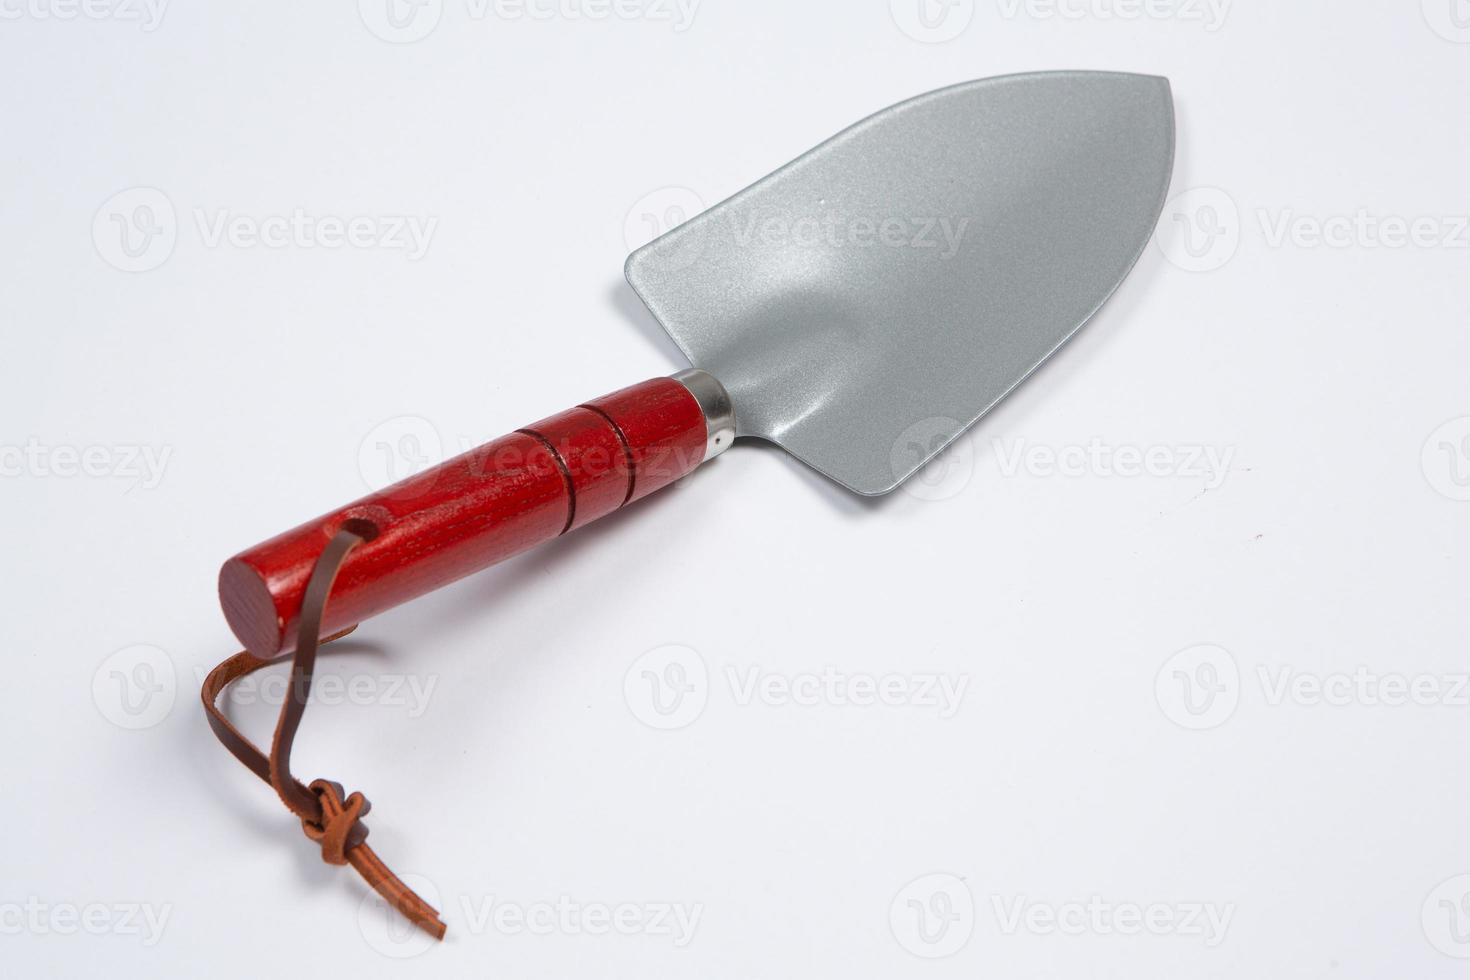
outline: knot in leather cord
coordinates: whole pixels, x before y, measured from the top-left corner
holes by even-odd
[[[320,778],[305,786],[290,773],[290,752],[307,704],[317,647],[352,632],[353,627],[322,640],[318,636],[326,603],[337,574],[348,553],[364,539],[345,529],[332,538],[313,567],[302,602],[288,690],[280,711],[269,755],[262,752],[225,717],[216,702],[230,683],[272,663],[243,651],[216,666],[205,680],[200,694],[211,729],[230,753],[275,790],[288,809],[300,818],[306,836],[321,846],[323,859],[330,864],[350,864],[377,893],[418,927],[441,940],[446,928],[436,911],[392,873],[365,842],[369,830],[359,819],[370,810],[370,803],[359,791],[345,796],[341,784]]]
[[[367,836],[368,828],[359,822],[360,817],[370,811],[370,802],[359,792],[352,792],[344,801],[342,784],[318,778],[308,786],[317,796],[321,804],[321,816],[316,819],[302,817],[302,827],[307,837],[321,845],[323,860],[330,864],[343,865],[347,863],[346,851],[360,845]]]

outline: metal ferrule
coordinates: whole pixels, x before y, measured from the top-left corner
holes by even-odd
[[[736,433],[734,405],[726,389],[714,376],[700,369],[690,369],[672,375],[673,379],[679,382],[694,395],[706,419],[708,439],[704,460],[708,461],[726,450],[733,443]]]

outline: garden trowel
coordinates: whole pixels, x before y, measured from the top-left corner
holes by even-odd
[[[247,651],[218,668],[203,691],[215,730],[237,756],[276,788],[330,861],[354,864],[377,889],[435,935],[443,923],[386,871],[363,843],[365,800],[323,780],[304,786],[290,777],[288,761],[319,639],[628,505],[677,479],[744,436],[768,440],[852,491],[870,496],[890,492],[986,413],[1071,337],[1119,286],[1143,251],[1163,208],[1171,174],[1174,136],[1171,91],[1165,78],[1103,72],[1050,72],[972,81],[922,95],[874,114],[630,255],[626,279],[691,362],[691,369],[629,387],[537,422],[244,551],[223,565],[219,586],[225,617]],[[243,739],[215,708],[216,697],[230,681],[294,649],[293,684],[268,758]]]

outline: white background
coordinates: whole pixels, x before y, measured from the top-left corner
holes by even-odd
[[[1469,26],[1464,0],[1246,2],[958,0],[920,27],[914,1],[702,0],[687,21],[675,8],[629,1],[633,19],[433,0],[392,28],[383,2],[168,4],[160,20],[113,0],[0,1],[0,370],[0,540],[4,540],[0,957],[8,975],[399,975],[721,977],[1427,977],[1461,975],[1470,946],[1465,587],[1470,544],[1470,230]],[[450,935],[434,949],[389,918],[350,871],[325,866],[277,799],[214,744],[196,702],[202,672],[235,649],[214,597],[217,566],[237,550],[363,493],[395,467],[458,450],[610,389],[685,366],[621,281],[621,261],[647,223],[723,198],[871,110],[970,77],[1051,68],[1101,68],[1169,75],[1178,101],[1179,159],[1163,234],[1107,309],[1061,355],[907,490],[874,505],[852,498],[771,449],[741,446],[656,499],[370,622],[322,670],[345,683],[307,715],[297,766],[370,796],[372,840],[387,863],[439,897]],[[218,220],[248,230],[297,210],[311,218],[434,221],[427,248],[213,239]],[[795,704],[744,689],[751,674],[768,681],[893,679],[901,704],[863,705],[837,684]],[[546,903],[639,911],[636,935],[597,934],[581,920],[516,931],[511,916]],[[689,698],[669,717],[649,699],[670,663],[685,668]],[[231,713],[263,739],[272,719],[259,691]],[[691,932],[652,918],[660,903],[699,917]],[[1130,451],[1155,450],[1151,473],[1125,473]],[[956,704],[921,695],[936,676],[955,686]],[[1211,473],[1190,459],[1208,449],[1229,466]]]

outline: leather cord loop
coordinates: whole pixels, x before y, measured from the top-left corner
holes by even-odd
[[[318,635],[325,607],[338,572],[350,551],[364,541],[361,536],[342,529],[331,539],[314,565],[302,602],[288,688],[279,713],[269,755],[265,754],[226,718],[218,706],[219,696],[235,681],[273,663],[243,651],[219,664],[207,676],[200,695],[212,731],[229,752],[277,792],[283,803],[300,819],[306,836],[321,846],[323,859],[330,864],[351,864],[371,887],[395,908],[436,939],[442,939],[446,928],[438,913],[391,872],[365,842],[369,829],[360,821],[372,806],[360,792],[346,793],[339,783],[319,778],[305,786],[290,773],[290,755],[308,700],[318,646],[349,634],[355,626],[322,640]]]
[[[351,847],[360,846],[366,835],[366,827],[359,823],[360,817],[370,809],[370,804],[361,793],[354,792],[344,800],[341,783],[317,779],[309,787],[317,793],[322,809],[322,817],[315,821],[302,817],[303,830],[307,837],[321,845],[323,858],[328,864],[342,865],[347,863],[346,851]]]

